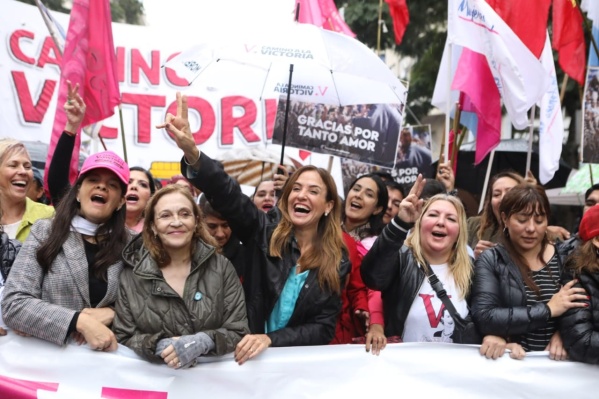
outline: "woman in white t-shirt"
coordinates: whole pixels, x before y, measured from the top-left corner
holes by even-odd
[[[420,174],[409,194],[401,203],[398,215],[387,225],[362,262],[361,271],[364,282],[369,288],[382,291],[386,336],[401,335],[403,342],[453,342],[448,333],[444,334],[444,330],[449,329],[449,321],[444,313],[445,307],[431,286],[426,276],[429,272],[428,268],[437,275],[458,313],[464,318],[470,313],[467,301],[470,290],[473,271],[472,261],[467,252],[467,236],[465,212],[462,204],[458,198],[444,194],[435,195],[425,203],[420,197],[425,181]],[[412,227],[412,233],[406,235]]]

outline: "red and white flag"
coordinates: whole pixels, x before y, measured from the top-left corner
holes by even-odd
[[[541,56],[545,43],[549,11],[552,0],[536,0],[532,1],[512,0],[487,0],[487,2],[495,11],[510,27],[514,32],[538,59]]]
[[[46,163],[46,172],[52,158],[57,143],[66,123],[66,115],[62,107],[67,99],[67,80],[71,81],[73,85],[79,84],[79,93],[82,97],[86,105],[86,113],[81,126],[86,126],[105,119],[114,114],[114,107],[120,103],[120,94],[119,90],[112,31],[110,5],[109,0],[74,0],[70,16],[64,52],[61,65],[61,74],[56,113]],[[77,178],[80,145],[80,136],[77,135],[71,163],[70,180],[73,181]]]
[[[529,125],[528,110],[541,98],[549,83],[541,63],[513,31],[484,0],[449,0],[449,6],[448,41],[453,44],[458,44],[475,52],[485,55],[493,76],[513,125],[518,129],[524,129]]]

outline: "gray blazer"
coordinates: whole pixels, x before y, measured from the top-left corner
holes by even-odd
[[[9,327],[51,342],[61,345],[65,344],[69,325],[76,312],[90,307],[88,267],[82,236],[75,232],[70,232],[49,273],[44,274],[36,259],[36,253],[39,246],[48,238],[52,220],[42,218],[32,226],[31,231],[14,263],[6,283],[2,303],[2,310],[4,321]],[[109,267],[107,274],[108,278],[108,286],[106,295],[98,305],[98,307],[112,306],[117,298],[119,275],[123,267],[122,260]]]

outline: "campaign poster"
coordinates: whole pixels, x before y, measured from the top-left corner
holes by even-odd
[[[599,67],[588,67],[587,78],[584,96],[583,111],[583,130],[581,146],[582,158],[582,163],[599,163]]]
[[[332,155],[365,163],[391,168],[395,164],[400,128],[402,124],[402,106],[398,104],[363,104],[342,106],[318,103],[310,103],[291,99],[289,104],[286,140],[285,145],[319,153]],[[287,100],[284,94],[279,101],[273,137],[273,144],[282,144],[284,123],[287,106]]]
[[[379,167],[348,159],[341,159],[341,164],[344,192],[347,192],[350,184],[357,176],[378,171],[386,172],[397,182],[403,186],[405,190],[409,189],[416,179],[418,174],[422,174],[425,178],[433,176],[431,148],[431,125],[426,125],[406,126],[402,128],[397,149],[395,166],[391,168]]]

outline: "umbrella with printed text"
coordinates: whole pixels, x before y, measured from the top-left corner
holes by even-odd
[[[219,40],[207,41],[185,51],[168,61],[164,66],[174,70],[197,90],[223,95],[238,94],[261,99],[278,98],[282,95],[304,102],[339,105],[370,104],[405,104],[407,90],[384,62],[370,49],[356,39],[309,24],[294,23],[279,23],[267,28],[245,33],[235,40]],[[282,164],[287,124],[285,120],[281,158]],[[289,115],[286,109],[285,118]]]

